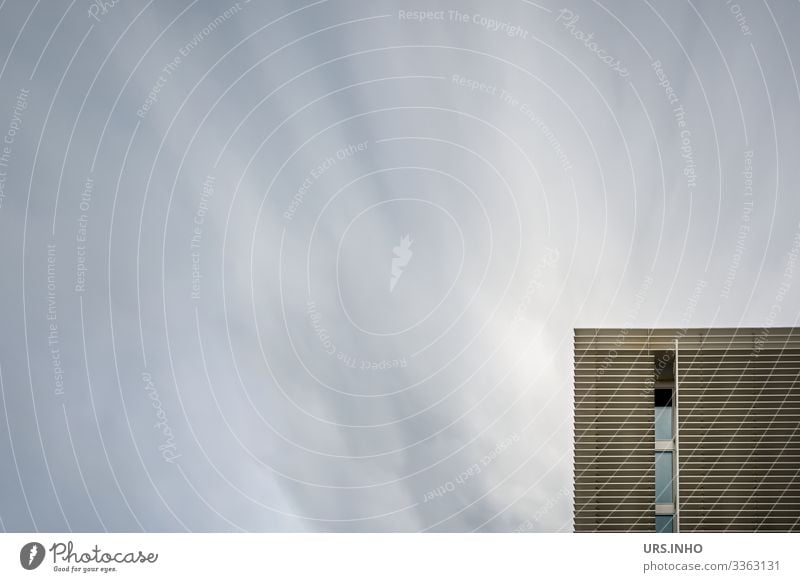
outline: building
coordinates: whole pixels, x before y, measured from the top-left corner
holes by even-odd
[[[577,532],[614,531],[656,532],[777,531],[800,531],[800,328],[726,329],[576,329],[574,340],[575,406],[574,429],[574,527]]]

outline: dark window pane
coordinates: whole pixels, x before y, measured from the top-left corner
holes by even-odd
[[[673,491],[672,493],[673,477],[672,452],[666,451],[657,451],[655,454],[655,475],[656,503],[673,503]]]
[[[654,406],[659,407],[672,406],[672,396],[673,392],[671,388],[654,388]]]
[[[655,407],[655,440],[670,440],[673,438],[672,423],[672,406]]]
[[[673,515],[655,515],[656,533],[674,533],[673,522]]]

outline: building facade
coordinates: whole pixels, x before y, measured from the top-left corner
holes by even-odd
[[[709,532],[800,531],[800,328],[726,329],[576,329],[574,340],[574,527],[577,532],[616,531],[656,532]]]

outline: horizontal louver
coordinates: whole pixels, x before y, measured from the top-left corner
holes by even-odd
[[[800,531],[800,331],[792,328],[659,330],[635,329],[575,329],[575,459],[575,531],[654,531],[653,388],[654,353],[673,349],[675,339],[679,340],[678,361],[679,493],[680,531]]]
[[[800,529],[800,330],[794,329],[729,330],[725,333],[694,331],[680,340],[679,364],[680,504],[680,531],[796,531]]]
[[[575,416],[574,420],[575,454],[574,461],[575,483],[575,531],[653,531],[655,527],[654,508],[655,488],[653,466],[654,459],[653,408],[652,388],[646,386],[653,376],[652,356],[641,341],[612,334],[607,338],[595,336],[594,330],[575,330]]]

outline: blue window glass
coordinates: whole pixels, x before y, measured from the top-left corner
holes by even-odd
[[[674,533],[673,520],[673,515],[655,515],[656,533]]]
[[[672,452],[668,451],[656,451],[655,456],[655,477],[656,503],[673,503],[673,473]]]
[[[672,406],[667,406],[663,407],[655,407],[655,440],[670,440],[673,438],[672,423]]]

